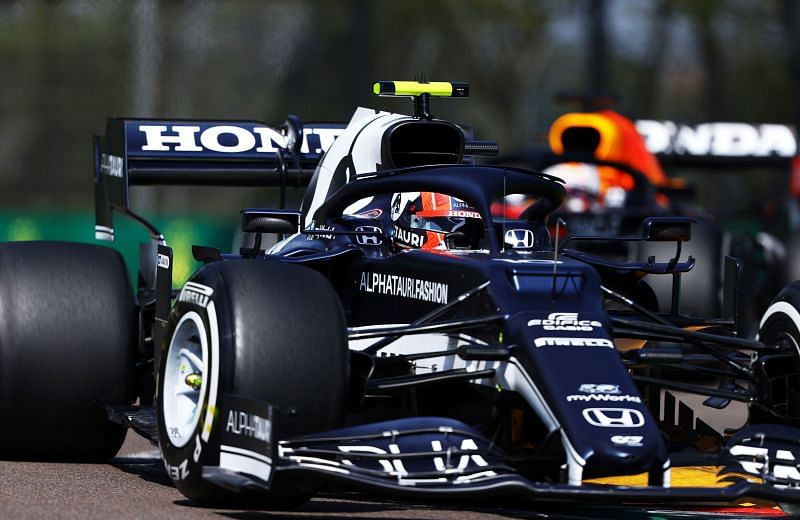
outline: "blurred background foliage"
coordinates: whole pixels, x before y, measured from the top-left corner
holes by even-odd
[[[11,215],[63,211],[86,215],[90,234],[92,199],[92,134],[103,133],[107,116],[254,119],[277,125],[291,112],[308,121],[346,121],[356,104],[404,112],[411,108],[407,101],[372,98],[370,85],[377,79],[411,79],[422,74],[429,80],[459,80],[471,83],[471,99],[436,102],[433,113],[474,126],[478,137],[497,140],[506,152],[534,142],[560,113],[572,108],[557,104],[553,95],[562,90],[619,94],[619,110],[635,118],[671,119],[691,123],[712,120],[793,123],[800,122],[800,2],[792,0],[412,0],[379,2],[366,0],[63,0],[4,0],[0,6],[0,207]],[[134,204],[147,214],[212,216],[221,227],[235,228],[238,208],[271,204],[275,195],[266,190],[138,188],[133,195]],[[0,229],[0,238],[49,237],[47,219],[37,232],[35,219]],[[701,203],[716,204],[717,181],[700,181]],[[756,193],[785,188],[787,183],[750,180]]]

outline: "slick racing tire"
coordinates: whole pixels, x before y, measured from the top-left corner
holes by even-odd
[[[800,281],[795,281],[781,290],[764,313],[759,326],[758,338],[763,344],[779,346],[778,352],[762,354],[756,359],[754,370],[761,384],[757,390],[760,397],[759,402],[765,403],[767,408],[789,419],[793,423],[800,423]],[[777,417],[756,407],[751,407],[751,423],[766,422],[777,422]]]
[[[0,416],[4,419],[0,432],[0,456],[14,459],[100,461],[113,458],[123,442],[126,429],[107,420],[104,405],[127,405],[131,403],[134,341],[134,300],[123,258],[113,249],[87,244],[50,242],[17,242],[0,244]]]
[[[231,432],[221,401],[232,395],[269,404],[273,407],[272,443],[293,436],[332,429],[341,425],[347,396],[349,362],[344,315],[338,297],[327,279],[309,268],[274,261],[254,260],[225,260],[206,265],[184,286],[169,318],[169,345],[161,355],[157,396],[158,429],[161,454],[168,473],[181,493],[192,500],[209,504],[246,501],[273,508],[296,506],[308,500],[315,491],[314,482],[294,475],[290,480],[273,470],[270,492],[247,490],[235,494],[203,478],[203,468],[221,467],[222,436]],[[252,475],[245,466],[235,472]]]

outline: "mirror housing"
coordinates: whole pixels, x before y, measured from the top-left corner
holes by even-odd
[[[299,211],[291,210],[267,209],[245,209],[241,211],[242,219],[242,231],[256,233],[272,233],[293,234],[300,232],[301,214]]]
[[[677,241],[682,242],[691,240],[691,225],[696,223],[696,219],[687,217],[648,217],[642,223],[642,238],[647,241]]]

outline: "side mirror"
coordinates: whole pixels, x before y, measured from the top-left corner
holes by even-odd
[[[281,128],[281,133],[286,137],[286,149],[295,154],[300,152],[303,144],[304,135],[303,134],[303,126],[301,120],[295,115],[289,115]]]
[[[291,234],[298,233],[300,229],[301,215],[299,211],[289,210],[267,209],[246,209],[241,211],[242,219],[242,231],[246,232],[261,233],[274,233]]]
[[[689,241],[691,238],[691,225],[696,223],[696,219],[685,217],[647,217],[642,224],[642,238],[647,241]]]

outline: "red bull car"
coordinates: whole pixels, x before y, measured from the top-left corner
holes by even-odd
[[[679,312],[680,278],[694,267],[695,259],[681,260],[680,250],[691,238],[692,219],[668,216],[645,218],[634,235],[583,238],[613,245],[622,242],[670,244],[673,252],[661,258],[625,262],[571,247],[575,241],[552,238],[549,219],[566,198],[565,184],[555,176],[514,167],[474,165],[473,155],[497,152],[493,143],[475,141],[462,126],[430,116],[431,98],[467,96],[468,87],[460,83],[378,82],[375,93],[414,98],[413,116],[359,108],[345,127],[302,125],[294,117],[280,130],[255,122],[110,119],[104,136],[94,141],[98,236],[114,237],[113,213],[139,219],[152,234],[152,243],[143,245],[138,288],[132,291],[120,255],[100,246],[59,243],[13,243],[0,245],[0,357],[3,369],[0,406],[13,427],[3,428],[1,448],[6,457],[92,459],[112,457],[129,427],[157,443],[167,472],[182,494],[198,502],[245,501],[277,507],[302,503],[329,484],[421,498],[506,496],[591,503],[727,503],[747,499],[771,500],[789,509],[800,502],[798,423],[800,416],[800,284],[785,287],[763,317],[757,339],[736,335],[736,261],[726,264],[724,312],[716,316],[688,316]],[[205,264],[180,289],[172,291],[169,240],[130,207],[129,187],[146,184],[186,184],[288,187],[309,184],[298,210],[254,208],[242,210],[242,229],[255,235],[252,245],[231,253],[196,245],[193,255]],[[672,486],[673,470],[686,465],[716,466],[722,485]],[[662,276],[672,281],[676,303],[665,313],[653,301],[644,276]],[[493,216],[491,207],[517,194],[535,201],[514,218]],[[640,486],[599,483],[596,479],[644,475]],[[704,385],[688,381],[687,374],[705,376]],[[262,247],[264,234],[276,235],[276,243]]]
[[[566,113],[555,120],[549,130],[547,148],[530,148],[525,151],[507,154],[491,162],[522,165],[557,176],[566,182],[567,200],[554,215],[563,221],[558,233],[564,237],[592,235],[623,236],[636,233],[642,220],[649,216],[686,216],[697,220],[694,230],[694,240],[683,249],[684,259],[691,255],[700,260],[694,270],[686,275],[680,311],[692,314],[715,315],[721,311],[722,300],[718,289],[723,277],[725,256],[745,257],[746,244],[734,238],[709,215],[685,204],[691,190],[683,179],[668,177],[631,120],[619,113],[609,109]],[[669,254],[663,245],[644,243],[597,244],[581,243],[578,247],[591,251],[599,247],[604,255],[623,260],[646,260],[649,256]],[[649,277],[647,281],[655,291],[660,309],[665,310],[671,306],[671,285],[665,277]],[[493,207],[494,214],[513,216],[523,211],[531,201],[520,197],[512,197]],[[748,316],[747,325],[756,320],[754,305],[747,304],[742,309]],[[753,268],[748,255],[745,271],[748,275]]]

